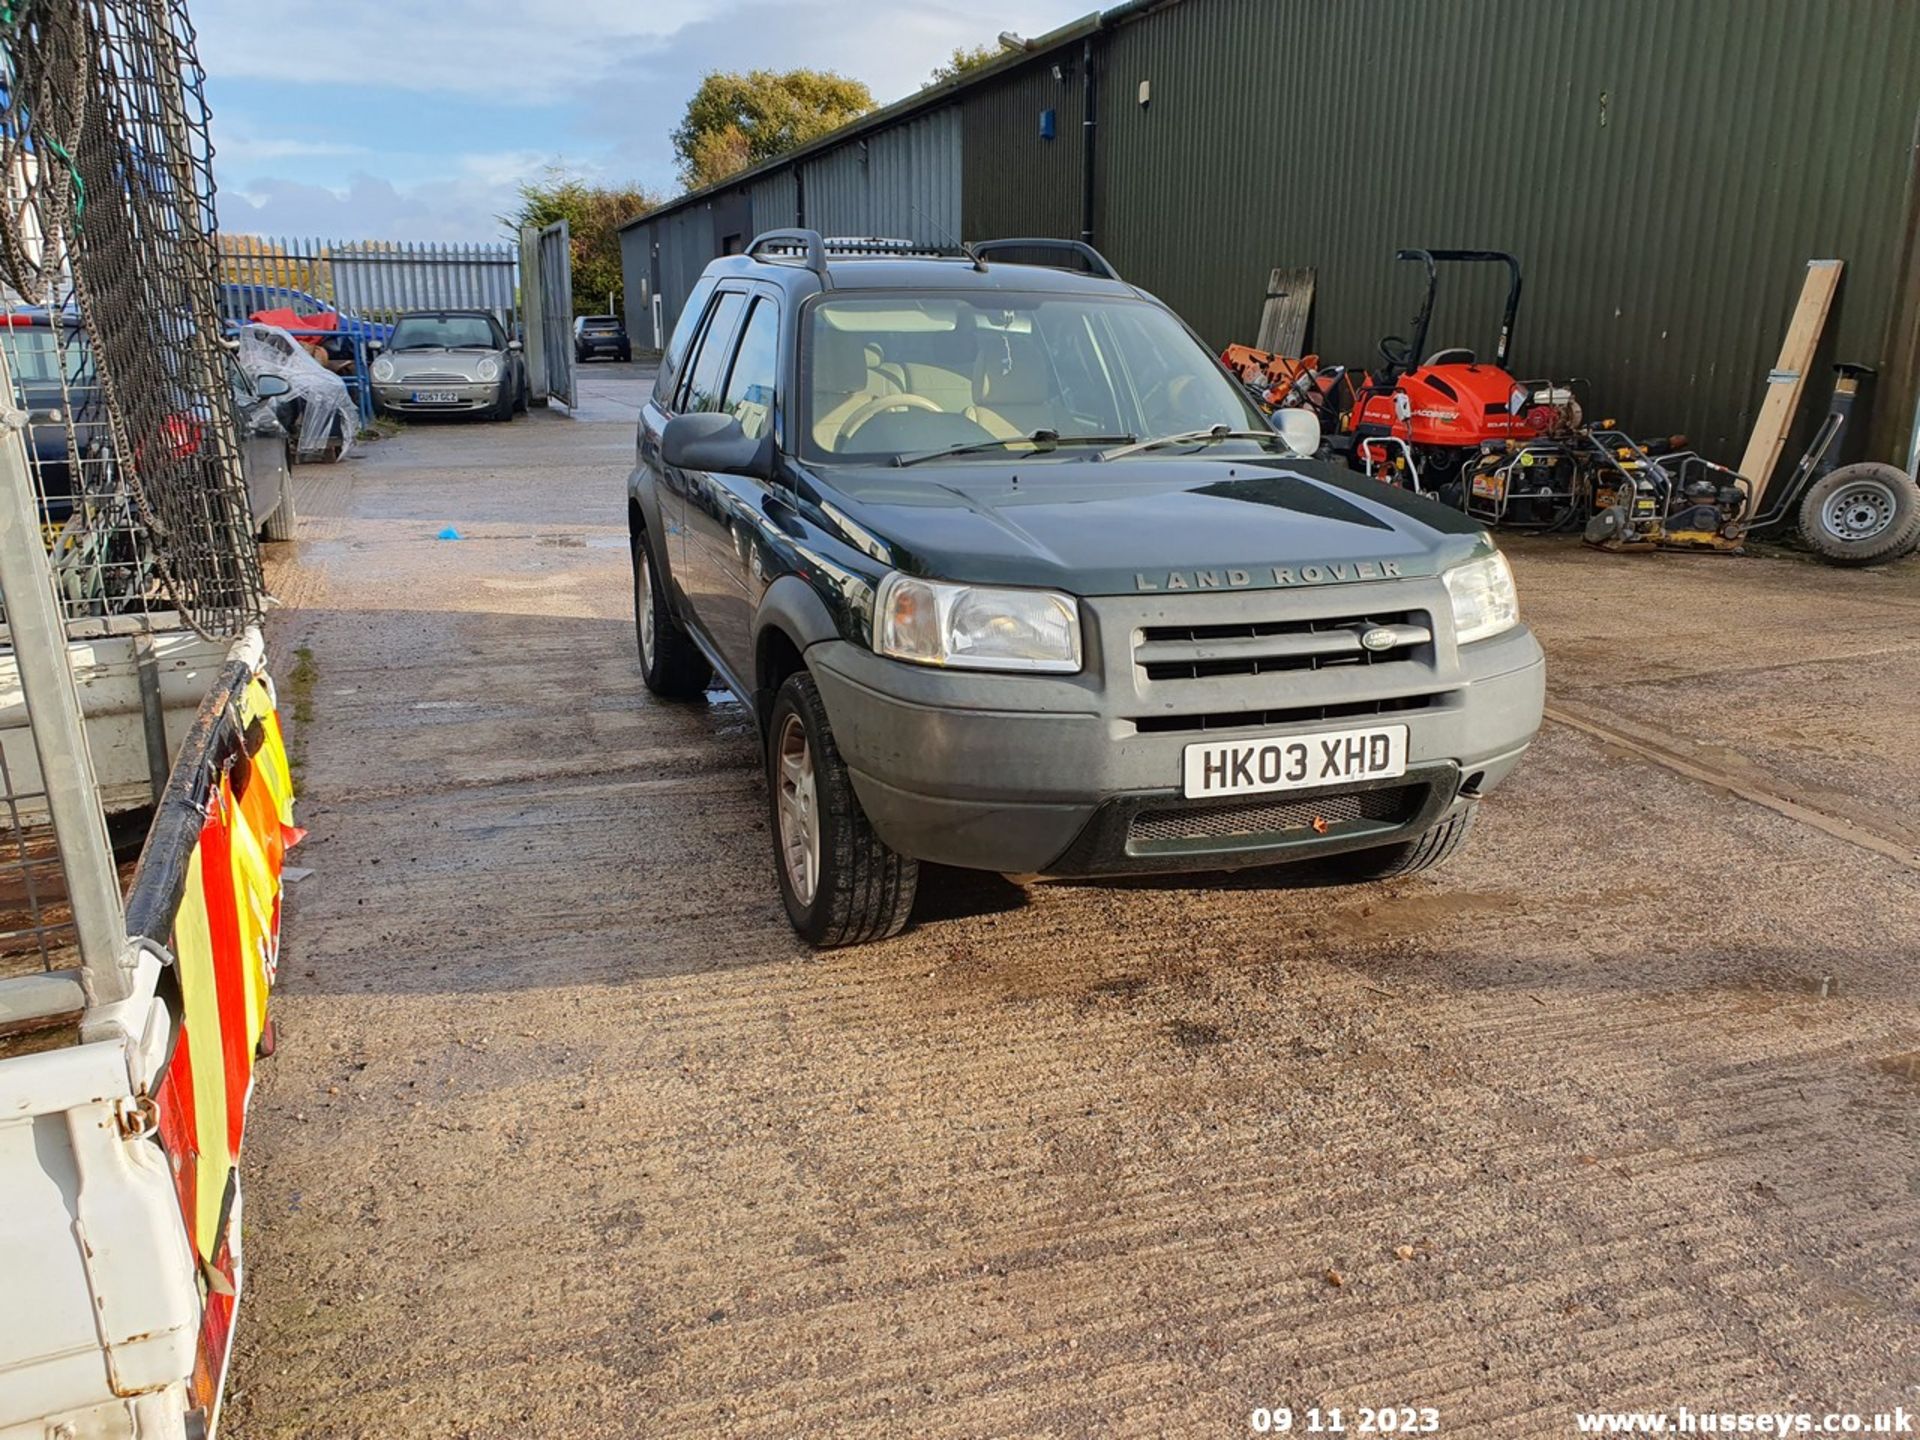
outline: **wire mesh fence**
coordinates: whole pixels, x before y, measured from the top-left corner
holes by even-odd
[[[236,408],[236,367],[224,339],[214,242],[216,227],[204,82],[183,0],[9,0],[0,6],[0,354],[7,378],[0,385],[0,481],[7,483],[6,572],[15,604],[0,635],[0,981],[61,972],[114,950],[120,889],[108,838],[69,651],[90,646],[88,685],[102,684],[123,644],[129,670],[153,631],[217,644],[261,617],[263,590]],[[145,662],[132,724],[136,750],[145,708],[147,770],[165,774],[165,720]],[[26,598],[50,577],[57,607]],[[8,1005],[0,1005],[0,1042],[10,1034]]]
[[[166,615],[210,635],[232,635],[260,616],[262,584],[233,403],[233,362],[223,340],[212,239],[216,228],[204,82],[183,3],[171,0],[30,0],[8,12],[0,99],[0,157],[7,188],[0,214],[0,260],[17,299],[40,308],[42,323],[10,323],[10,351],[32,370],[37,352],[52,352],[58,388],[36,396],[16,382],[15,402],[29,413],[31,457],[43,524],[60,532],[55,557],[66,562],[63,602],[75,618]]]

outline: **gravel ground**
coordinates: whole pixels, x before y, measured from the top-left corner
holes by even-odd
[[[290,898],[277,1010],[282,1041],[257,1094],[246,1169],[248,1281],[226,1420],[232,1437],[1234,1436],[1259,1406],[1435,1406],[1446,1435],[1569,1435],[1576,1408],[1920,1409],[1920,1003],[1919,561],[1852,575],[1781,558],[1605,557],[1540,541],[1515,546],[1525,601],[1549,649],[1557,715],[1460,860],[1429,878],[1338,891],[1277,879],[1018,886],[995,877],[935,876],[906,936],[815,958],[792,938],[777,903],[752,723],[730,698],[673,708],[644,695],[633,656],[622,482],[631,457],[634,368],[594,367],[584,423],[539,413],[510,425],[414,426],[339,467],[302,470],[302,538],[274,553],[272,645],[311,831]]]

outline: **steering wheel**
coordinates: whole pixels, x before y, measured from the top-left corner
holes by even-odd
[[[938,404],[922,396],[910,392],[876,397],[860,406],[841,423],[835,442],[836,449],[847,441],[868,421],[887,410],[903,408],[917,408],[940,413],[945,413]]]
[[[1409,342],[1395,334],[1381,338],[1378,348],[1379,353],[1391,371],[1410,371],[1413,367],[1413,358]]]

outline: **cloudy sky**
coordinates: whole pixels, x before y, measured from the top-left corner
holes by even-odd
[[[991,42],[1001,30],[1040,34],[1094,8],[1094,0],[889,0],[570,0],[449,0],[409,7],[386,0],[329,0],[325,5],[273,0],[192,0],[214,121],[222,227],[228,232],[406,240],[485,239],[500,233],[496,217],[511,208],[517,183],[556,162],[603,183],[634,181],[667,194],[678,189],[668,136],[704,73],[716,69],[827,67],[864,80],[882,104],[910,93],[955,46]]]

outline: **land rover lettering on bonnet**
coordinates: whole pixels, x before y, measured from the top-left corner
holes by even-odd
[[[639,424],[629,503],[639,667],[655,695],[696,700],[716,678],[751,707],[763,746],[775,879],[794,928],[823,947],[885,938],[908,923],[923,862],[1043,877],[1205,871],[1313,860],[1354,881],[1409,874],[1453,855],[1539,728],[1545,675],[1540,648],[1520,619],[1511,569],[1489,537],[1459,512],[1314,458],[1315,437],[1275,429],[1177,316],[1074,241],[1015,241],[940,252],[893,241],[837,242],[797,229],[769,233],[706,269],[678,318]]]

